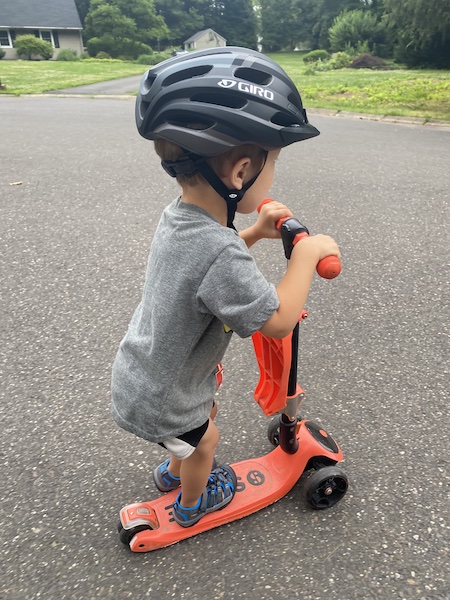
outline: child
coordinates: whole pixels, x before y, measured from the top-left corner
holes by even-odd
[[[120,427],[166,448],[171,457],[154,470],[154,481],[160,492],[182,488],[173,507],[173,518],[183,528],[195,524],[206,514],[226,506],[234,496],[237,485],[235,473],[228,464],[212,469],[219,436],[214,420],[217,408],[214,402],[219,364],[234,331],[243,338],[257,331],[278,339],[291,333],[304,306],[317,262],[328,255],[340,255],[335,241],[324,235],[311,236],[295,246],[285,277],[276,288],[263,277],[247,249],[260,239],[280,237],[275,225],[279,218],[292,215],[285,205],[275,202],[264,205],[254,225],[238,234],[233,226],[234,212],[253,213],[271,188],[275,163],[282,147],[320,134],[308,123],[298,91],[284,71],[274,62],[255,51],[231,46],[196,52],[170,59],[149,70],[143,77],[136,105],[136,121],[141,136],[153,140],[165,170],[179,182],[182,195],[164,210],[152,243],[142,298],[119,349],[112,372],[112,415]]]

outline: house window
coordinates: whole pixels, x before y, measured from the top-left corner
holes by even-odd
[[[45,30],[39,30],[39,36],[43,41],[50,42],[54,48],[58,48],[60,47],[59,43],[59,39],[57,31]]]
[[[12,42],[9,30],[3,30],[0,30],[0,46],[3,47],[12,47]]]

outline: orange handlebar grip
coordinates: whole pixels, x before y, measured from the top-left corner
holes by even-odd
[[[257,212],[259,213],[260,212],[262,207],[266,204],[273,201],[273,199],[268,197],[261,202],[257,208]]]
[[[326,279],[332,279],[336,277],[340,274],[342,268],[338,256],[330,255],[321,260],[317,265],[316,270],[319,276]]]
[[[333,255],[331,255],[321,260],[316,266],[316,270],[319,276],[326,279],[332,279],[338,276],[342,269],[340,261],[338,257]],[[296,236],[293,242],[294,245],[308,235],[305,231]],[[273,198],[265,198],[260,204],[257,209],[258,213],[260,212],[263,205],[273,201]],[[280,231],[283,223],[288,217],[277,220],[276,227]]]

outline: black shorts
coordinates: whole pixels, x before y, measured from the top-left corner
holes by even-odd
[[[189,457],[193,453],[208,429],[209,423],[209,418],[203,425],[189,432],[176,437],[170,438],[159,444],[166,449],[179,460],[183,460]]]

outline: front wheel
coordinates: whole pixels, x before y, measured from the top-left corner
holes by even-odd
[[[275,447],[279,445],[280,427],[281,415],[276,415],[272,420],[269,425],[267,434],[270,442]]]
[[[307,479],[305,489],[306,500],[313,509],[320,510],[329,508],[341,500],[347,491],[348,487],[348,477],[341,468],[333,466],[327,466],[316,471]]]

